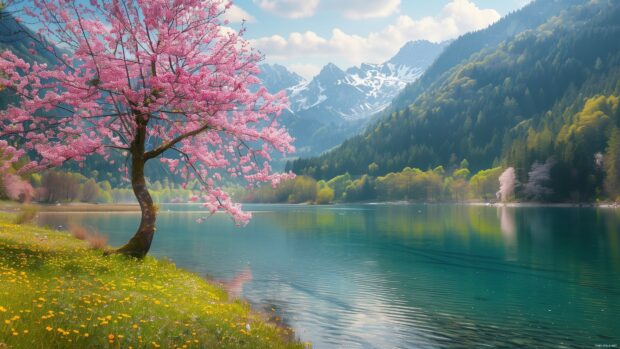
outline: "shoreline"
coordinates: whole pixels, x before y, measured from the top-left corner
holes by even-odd
[[[620,208],[620,204],[616,203],[554,203],[532,202],[510,202],[506,203],[474,201],[468,202],[424,202],[402,201],[384,201],[382,202],[348,202],[350,203],[340,202],[334,203],[325,206],[351,204],[374,205],[400,205],[404,206],[409,205],[444,205],[467,206],[512,207],[516,208],[521,207],[525,208],[532,207],[566,208],[608,208],[613,209]]]
[[[620,204],[616,203],[551,203],[529,202],[511,202],[505,203],[476,201],[468,202],[422,202],[400,201],[386,201],[382,202],[337,202],[326,205],[296,204],[282,203],[241,203],[245,205],[263,205],[267,206],[274,205],[299,206],[322,206],[327,207],[341,205],[403,205],[451,205],[474,206],[485,206],[519,208],[590,208],[613,209],[620,209]],[[140,212],[140,205],[136,204],[127,203],[111,204],[73,203],[61,204],[48,204],[32,203],[31,205],[37,207],[40,213],[131,213]],[[0,203],[0,211],[12,213],[18,212],[23,204],[5,201]],[[159,205],[176,204],[186,204],[190,205],[194,203],[163,203]]]
[[[140,206],[137,204],[98,204],[84,203],[52,204],[31,203],[31,205],[37,208],[41,212],[47,213],[50,212],[74,213],[85,212],[140,212]],[[0,211],[9,212],[17,212],[23,204],[14,202],[2,202],[0,205]]]
[[[483,202],[479,203],[465,203],[473,206],[483,206],[506,207],[539,207],[562,208],[620,208],[620,205],[613,203],[547,203],[525,202],[494,203],[486,203]]]
[[[0,212],[0,250],[7,253],[1,253],[0,268],[8,268],[13,272],[0,275],[0,285],[8,286],[10,279],[12,292],[1,304],[0,311],[8,315],[20,315],[11,319],[28,326],[28,331],[0,339],[0,347],[5,344],[12,348],[31,348],[33,340],[56,347],[65,347],[144,346],[143,335],[156,347],[178,347],[191,341],[202,347],[253,348],[308,348],[307,344],[300,341],[293,329],[281,323],[273,322],[268,315],[251,305],[247,300],[234,298],[222,285],[183,268],[177,268],[175,262],[150,256],[141,261],[118,256],[105,256],[69,234],[30,224],[17,225],[13,223],[14,215]],[[193,290],[184,298],[177,297],[187,287]],[[34,255],[33,259],[21,259],[24,253]],[[32,299],[46,306],[33,307]],[[64,275],[70,266],[71,278]],[[29,263],[35,263],[38,268],[31,268]],[[44,320],[53,317],[52,321],[41,321],[41,315]],[[26,308],[33,310],[27,312],[19,311]],[[65,292],[65,288],[78,291]],[[81,306],[68,308],[72,304]]]
[[[67,204],[54,205],[38,204],[34,204],[39,208],[40,212],[140,212],[140,207],[137,203],[135,204],[100,204],[78,203],[71,203]]]

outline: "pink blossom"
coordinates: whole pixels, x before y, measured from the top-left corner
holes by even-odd
[[[32,186],[26,181],[25,181],[18,176],[10,174],[5,174],[2,178],[2,183],[5,192],[8,197],[13,200],[17,200],[23,202],[30,202],[34,194],[34,190]]]
[[[250,186],[264,181],[278,184],[282,176],[273,173],[268,164],[272,152],[290,153],[294,151],[293,140],[277,120],[287,103],[285,94],[270,95],[262,86],[256,90],[258,67],[263,55],[253,49],[243,37],[243,30],[234,34],[221,30],[221,11],[231,6],[230,2],[215,0],[151,0],[147,1],[109,0],[92,0],[88,2],[68,2],[64,0],[34,0],[24,10],[41,24],[40,32],[49,43],[71,48],[72,53],[60,55],[56,65],[29,64],[9,51],[0,52],[0,85],[12,90],[20,99],[16,105],[0,112],[0,139],[13,138],[35,157],[27,171],[34,171],[61,165],[68,161],[82,162],[91,154],[109,155],[112,151],[128,152],[131,157],[143,150],[131,149],[137,136],[142,133],[147,141],[141,156],[148,160],[158,157],[174,172],[180,172],[184,178],[196,178],[201,186],[206,207],[213,212],[220,210],[227,212],[241,225],[250,218],[220,187],[221,172],[245,180]]]

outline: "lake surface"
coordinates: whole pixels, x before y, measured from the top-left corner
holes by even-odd
[[[288,205],[245,205],[255,216],[245,228],[236,228],[227,216],[216,214],[200,224],[195,221],[205,214],[198,205],[164,205],[161,211],[151,253],[159,257],[166,256],[182,267],[225,283],[230,292],[246,299],[256,307],[281,318],[305,341],[311,341],[315,348],[476,348],[484,347],[575,348],[620,347],[620,211],[611,209],[526,207],[518,208],[448,205],[341,205],[324,207]],[[73,222],[92,227],[109,236],[111,245],[121,245],[133,234],[139,219],[138,213],[42,213],[39,222],[53,226]]]

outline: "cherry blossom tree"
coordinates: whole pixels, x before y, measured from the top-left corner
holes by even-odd
[[[508,202],[513,195],[515,187],[517,183],[516,175],[515,171],[513,167],[509,167],[502,173],[498,179],[500,184],[499,190],[496,194],[497,198],[502,202]]]
[[[24,151],[17,149],[9,144],[6,140],[0,140],[0,174],[8,173],[14,163],[18,161],[20,157],[24,155]]]
[[[35,160],[20,169],[23,173],[59,166],[68,161],[83,162],[89,155],[99,154],[112,161],[111,152],[118,151],[125,156],[127,166],[119,164],[129,180],[142,212],[140,224],[134,236],[116,252],[140,258],[148,253],[155,230],[156,210],[145,182],[145,162],[158,159],[185,180],[198,179],[201,192],[191,201],[201,201],[212,213],[221,210],[229,213],[237,224],[244,224],[250,217],[221,187],[223,176],[233,177],[250,187],[266,181],[274,185],[293,174],[274,174],[269,164],[272,152],[293,152],[292,139],[277,120],[287,102],[284,93],[271,95],[260,85],[258,64],[263,58],[243,38],[244,28],[235,33],[221,16],[232,5],[228,1],[208,0],[32,0],[32,7],[25,6],[24,12],[38,23],[39,31],[29,36],[57,57],[58,65],[29,64],[8,51],[0,53],[0,84],[13,92],[19,101],[0,111],[0,138],[19,143]]]
[[[14,164],[18,161],[20,157],[24,155],[24,151],[11,146],[4,140],[0,140],[0,197],[5,196],[13,200],[17,200],[28,203],[34,194],[34,190],[30,184],[14,173],[15,171]]]

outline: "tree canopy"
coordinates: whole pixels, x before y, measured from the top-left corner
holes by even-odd
[[[144,180],[144,163],[156,158],[187,180],[197,178],[200,183],[201,194],[192,199],[203,202],[210,211],[225,210],[240,224],[250,219],[218,184],[224,176],[232,176],[251,185],[266,181],[276,184],[286,175],[272,173],[269,163],[271,151],[293,152],[292,139],[276,119],[286,104],[285,94],[270,95],[265,88],[251,88],[260,83],[258,63],[262,58],[242,36],[244,28],[237,32],[230,30],[221,16],[231,5],[230,1],[207,0],[97,0],[87,3],[58,0],[33,0],[32,6],[24,5],[24,13],[41,27],[37,34],[30,33],[31,47],[44,42],[46,50],[56,58],[55,64],[29,63],[7,50],[0,54],[0,85],[15,95],[16,101],[0,112],[0,137],[27,151],[33,161],[19,169],[23,173],[59,166],[68,161],[83,162],[89,155],[98,154],[111,161],[110,151],[120,151],[127,160],[119,166],[131,180],[134,192],[149,217],[155,216]],[[153,217],[148,227],[154,229]]]

